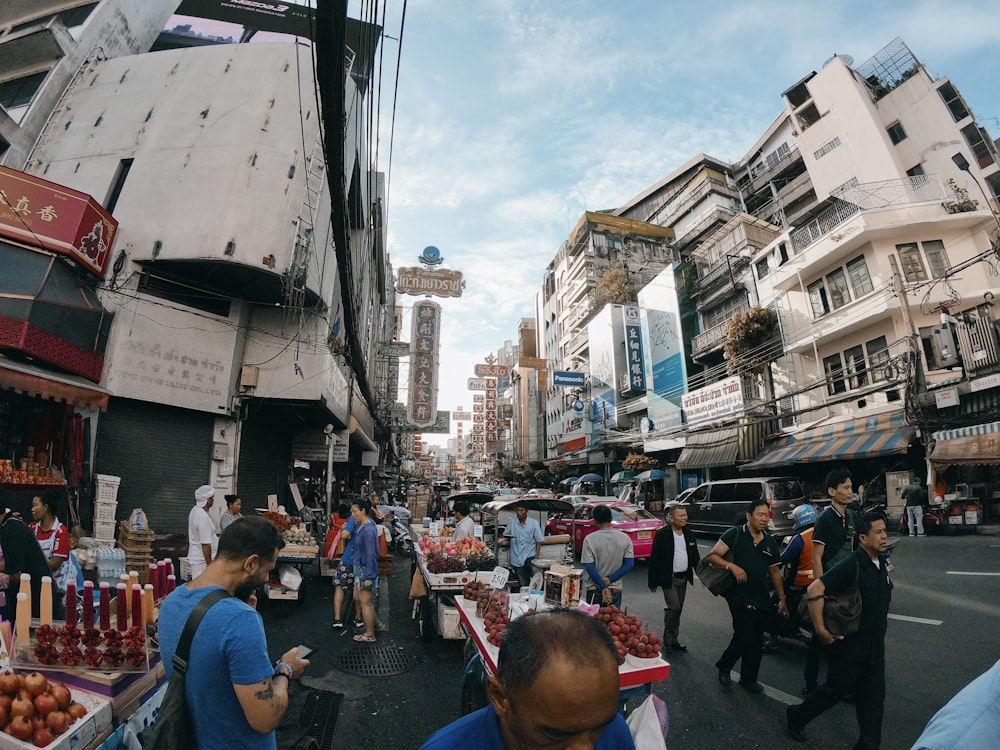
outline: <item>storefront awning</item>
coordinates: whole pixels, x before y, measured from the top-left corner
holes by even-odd
[[[935,463],[948,464],[977,464],[1000,463],[1000,422],[992,422],[955,429],[935,432],[931,435],[932,441],[928,450],[928,458]]]
[[[721,466],[735,466],[739,451],[739,428],[728,428],[716,430],[690,433],[687,438],[687,442],[676,463],[677,468],[684,469],[707,468]]]
[[[743,465],[742,470],[754,470],[817,462],[871,458],[886,455],[906,453],[915,435],[914,428],[904,424],[902,412],[897,412],[890,415],[882,415],[836,423],[806,430],[799,434],[782,437],[755,459]]]
[[[76,405],[94,407],[107,411],[109,393],[78,376],[47,370],[32,364],[13,360],[0,354],[0,388],[12,390],[21,393]]]

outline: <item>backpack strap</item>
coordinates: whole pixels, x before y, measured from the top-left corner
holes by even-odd
[[[172,658],[173,668],[185,675],[190,654],[190,650],[194,635],[199,626],[201,621],[208,609],[219,601],[232,596],[226,589],[217,589],[204,596],[193,609],[187,620],[178,643],[177,649]]]

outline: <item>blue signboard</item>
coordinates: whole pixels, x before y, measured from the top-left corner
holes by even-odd
[[[586,384],[586,374],[581,372],[561,371],[554,371],[552,381],[554,386],[584,387]]]
[[[629,392],[641,392],[646,390],[645,362],[644,362],[639,308],[634,306],[625,306],[623,310],[623,321],[626,355],[626,363],[629,382]]]

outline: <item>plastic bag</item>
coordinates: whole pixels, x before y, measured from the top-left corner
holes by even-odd
[[[282,564],[279,569],[279,579],[282,585],[287,589],[293,591],[298,591],[302,582],[302,575],[296,568],[288,564]]]
[[[655,695],[651,695],[632,711],[627,720],[637,750],[666,750],[665,738],[667,731],[668,721],[665,703]]]
[[[131,513],[129,519],[129,527],[130,531],[149,531],[149,528],[147,516],[141,508],[136,508]]]

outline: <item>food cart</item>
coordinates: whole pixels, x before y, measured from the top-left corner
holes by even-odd
[[[502,530],[514,516],[514,505],[523,504],[527,507],[529,516],[537,520],[544,533],[549,514],[554,513],[568,513],[572,515],[574,507],[572,502],[551,497],[523,497],[497,496],[481,507],[484,543],[493,550],[500,565],[509,566],[509,547],[500,545],[503,539]],[[569,540],[564,540],[561,535],[557,538],[550,537],[543,541],[543,546],[566,544]],[[552,555],[546,554],[542,556],[548,559]]]
[[[461,709],[463,716],[487,705],[485,685],[487,676],[495,673],[500,649],[488,641],[484,621],[477,613],[477,603],[459,596],[455,601],[463,628],[468,634],[472,652],[463,674],[461,696]],[[670,673],[670,664],[660,657],[644,659],[627,659],[619,668],[621,707],[628,698],[638,695],[650,695],[653,683],[667,679]]]

